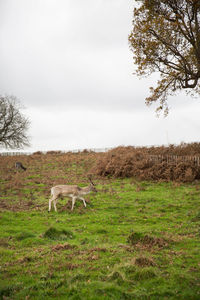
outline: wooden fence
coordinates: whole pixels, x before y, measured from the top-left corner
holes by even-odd
[[[23,151],[23,152],[18,151],[14,152],[10,151],[11,152],[0,152],[0,156],[16,156],[27,155],[31,155],[39,153],[43,154],[54,153],[60,155],[58,154],[63,154],[71,152],[72,153],[87,152],[105,152],[112,149],[113,148],[90,148],[88,149],[81,149],[65,150],[61,150],[45,151],[27,152]]]
[[[30,155],[33,153],[29,152],[2,152],[1,151],[0,156],[17,156],[26,155]]]
[[[176,165],[181,162],[193,162],[194,165],[199,166],[200,166],[200,156],[189,156],[171,155],[148,155],[148,160],[151,161],[156,162],[154,163],[161,162],[166,162],[168,164],[176,164]]]
[[[171,155],[147,155],[147,160],[156,163],[165,162],[168,164],[174,164],[176,165],[181,162],[193,162],[194,165],[199,166],[200,166],[200,156],[189,156]],[[59,155],[60,154],[69,153],[67,152],[77,153],[86,151],[91,152],[105,152],[112,149],[113,148],[93,148],[89,149],[82,149],[68,150],[62,151],[64,150],[54,151],[37,151],[42,154],[54,153]],[[31,155],[37,152],[0,152],[0,156],[16,156],[27,155]]]

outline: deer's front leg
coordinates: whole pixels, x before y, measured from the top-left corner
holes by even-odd
[[[85,207],[86,207],[86,202],[84,198],[83,197],[79,197],[79,200],[80,198],[83,202]]]
[[[72,206],[71,210],[75,209],[74,208],[75,203],[76,199],[76,197],[74,195],[72,198]]]
[[[52,211],[51,210],[51,206],[52,198],[50,198],[49,201],[49,207],[48,212]]]

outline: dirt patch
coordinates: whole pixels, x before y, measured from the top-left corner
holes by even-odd
[[[87,257],[88,261],[92,261],[97,260],[101,257],[97,254],[98,255],[90,255]]]
[[[142,257],[144,256],[136,258],[135,257],[134,264],[141,267],[151,266],[155,266],[156,265],[152,258]]]
[[[67,243],[63,243],[65,244],[58,244],[52,247],[52,251],[54,252],[55,251],[70,250],[77,248],[77,246],[75,245],[71,245]]]
[[[63,266],[68,270],[73,270],[79,268],[80,265],[76,264],[68,263]]]
[[[30,201],[26,202],[21,200],[13,202],[12,200],[0,198],[0,211],[5,211],[7,210],[15,212],[21,211],[38,210],[42,210],[48,206],[44,204],[39,204],[35,205],[34,202]]]
[[[142,240],[142,243],[148,246],[149,245],[150,247],[154,247],[155,246],[159,248],[163,248],[168,246],[168,242],[164,239],[162,238],[152,237],[147,235],[146,234]]]
[[[132,233],[128,238],[127,240],[130,245],[133,246],[141,248],[147,248],[149,249],[153,248],[157,248],[161,249],[167,247],[168,247],[169,243],[166,239],[162,238],[154,237],[148,235],[144,235],[140,233]]]
[[[93,248],[88,250],[90,253],[95,252],[105,252],[108,250],[105,248],[95,247]]]
[[[28,263],[34,260],[33,259],[33,258],[26,256],[25,257],[18,259],[18,263],[23,264],[24,263]]]
[[[4,238],[0,238],[0,247],[4,247],[7,248],[9,247],[8,239]]]

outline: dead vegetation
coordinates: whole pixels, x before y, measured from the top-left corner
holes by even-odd
[[[52,246],[52,251],[55,252],[65,250],[71,250],[75,248],[77,248],[77,247],[76,245],[72,245],[68,243],[63,243],[65,244],[59,244]]]
[[[156,266],[156,264],[153,259],[154,258],[150,258],[143,256],[138,257],[134,258],[134,264],[141,267],[152,266]]]
[[[147,250],[156,249],[161,249],[165,248],[169,246],[169,241],[163,238],[153,237],[148,235],[144,235],[140,233],[135,232],[128,236],[127,242],[133,247],[134,247],[142,249],[149,249]]]
[[[110,176],[115,178],[134,177],[141,180],[165,181],[192,182],[200,179],[200,167],[192,157],[199,159],[200,155],[200,143],[194,143],[192,144],[182,144],[178,146],[171,145],[168,147],[149,147],[151,148],[143,147],[137,148],[129,146],[130,147],[118,147],[103,154],[98,160],[93,170],[96,175],[105,176]],[[168,160],[169,155],[177,156],[175,160]],[[152,160],[152,155],[159,156],[157,160]]]

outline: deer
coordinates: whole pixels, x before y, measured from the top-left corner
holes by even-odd
[[[17,170],[23,169],[22,170],[26,171],[27,167],[26,169],[21,162],[17,162],[16,161],[15,166]]]
[[[52,211],[51,210],[51,204],[53,201],[55,211],[57,212],[56,203],[57,205],[58,198],[66,196],[67,197],[71,197],[72,199],[72,204],[71,211],[73,211],[76,200],[77,199],[78,199],[82,200],[85,207],[86,207],[86,203],[84,198],[81,196],[84,195],[88,194],[91,192],[97,192],[95,186],[90,177],[88,177],[89,181],[90,181],[90,185],[82,188],[77,185],[57,185],[51,188],[51,197],[49,200],[49,207],[48,212]]]

